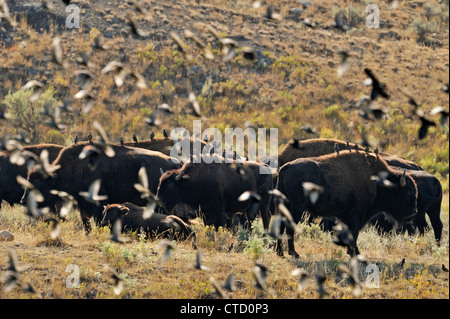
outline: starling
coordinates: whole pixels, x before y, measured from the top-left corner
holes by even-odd
[[[153,140],[155,136],[154,130],[153,129],[150,135],[150,140]]]
[[[386,91],[386,86],[382,83],[378,81],[378,80],[370,69],[366,68],[365,67],[364,71],[366,74],[371,80],[372,89],[370,97],[373,102],[379,95],[386,99],[390,98],[389,94]]]
[[[89,144],[92,144],[94,142],[92,141],[93,137],[92,132],[89,132],[88,137]]]
[[[133,133],[132,138],[135,144],[139,143],[138,142],[138,140],[135,134],[134,135]]]
[[[166,139],[167,138],[169,137],[165,129],[163,129],[163,135]]]

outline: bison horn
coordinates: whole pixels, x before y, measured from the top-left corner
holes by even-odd
[[[403,187],[407,186],[406,185],[406,170],[405,168],[400,179],[400,185]]]
[[[178,181],[181,179],[182,175],[182,173],[178,173],[180,174],[176,175],[175,180]]]

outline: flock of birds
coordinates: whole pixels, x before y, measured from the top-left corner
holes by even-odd
[[[356,105],[361,109],[360,115],[364,120],[381,119],[389,111],[384,107],[380,107],[375,101],[380,97],[388,100],[391,96],[385,84],[379,81],[371,69],[365,67],[364,71],[368,78],[362,84],[371,87],[370,95],[362,97]],[[88,70],[91,65],[89,53],[81,53],[76,61],[87,68],[75,71],[76,82],[79,86],[79,90],[72,99],[85,101],[81,113],[86,114],[90,112],[96,102],[96,98],[89,88],[98,75]],[[121,87],[128,79],[132,79],[135,87],[139,89],[147,89],[147,84],[143,76],[131,68],[125,61],[110,60],[101,70],[102,74],[113,74],[115,87]],[[213,27],[208,25],[206,29],[215,39],[222,53],[224,62],[230,62],[235,56],[239,48],[244,58],[253,61],[257,58],[257,51],[247,47],[240,47],[236,41],[230,38],[221,37]],[[36,292],[31,284],[23,284],[19,275],[28,268],[19,266],[15,249],[9,249],[9,267],[0,279],[5,285],[3,290],[7,293],[17,286],[27,292]],[[281,237],[279,229],[282,222],[287,223],[288,227],[298,228],[285,204],[286,198],[277,190],[272,191],[281,214],[274,216],[268,235],[277,238]],[[341,264],[338,269],[353,290],[353,295],[358,296],[361,292],[361,285],[358,274],[360,265],[367,261],[361,254],[350,260],[349,268]],[[429,128],[438,125],[426,116],[419,103],[407,89],[403,88],[399,91],[408,98],[409,104],[413,106],[412,114],[420,120],[421,124],[418,134],[419,139],[425,138]],[[18,177],[18,181],[23,187],[31,190],[27,202],[27,215],[37,219],[47,214],[45,210],[38,208],[38,202],[42,200],[39,191],[25,179]],[[267,286],[268,267],[257,261],[252,269],[255,281],[253,286],[274,296],[274,291]],[[144,121],[151,127],[163,125],[164,117],[175,114],[174,108],[163,102]],[[67,125],[61,123],[61,111],[71,111],[66,105],[57,105],[52,112],[49,106],[41,112],[50,118],[46,123],[49,127],[61,130],[67,129]],[[237,291],[235,274],[230,274],[223,285],[211,276],[210,281],[219,297],[226,298],[229,292]],[[352,236],[346,225],[339,223],[334,228],[334,244],[345,247],[350,247],[354,244]],[[68,63],[64,57],[60,35],[52,38],[51,54],[53,63],[63,68],[68,68]],[[38,100],[45,89],[45,84],[37,80],[31,80],[22,86],[21,90],[32,90],[28,101],[32,103]],[[211,60],[215,58],[210,49],[192,31],[185,29],[184,34],[185,38],[193,42],[206,58]],[[150,32],[142,30],[132,12],[126,12],[127,22],[133,36],[144,38],[149,36]],[[79,193],[86,200],[97,203],[105,198],[99,195],[100,180],[96,180],[86,192]],[[99,123],[95,121],[94,125],[104,152],[109,156],[114,156],[108,137]],[[59,215],[64,218],[71,210],[74,204],[74,198],[65,192],[53,190],[53,194],[65,200]],[[336,71],[337,77],[341,79],[350,67],[351,53],[344,51],[339,51],[341,59]],[[29,155],[34,161],[42,163],[42,173],[52,176],[58,167],[51,166],[48,160],[48,152],[42,152],[40,157]],[[178,51],[188,60],[192,60],[193,56],[189,52],[186,45],[177,33],[171,31],[170,36]],[[200,118],[204,117],[195,94],[190,92],[188,98],[188,113]],[[114,293],[119,296],[123,289],[123,277],[108,265],[104,268],[115,282]],[[312,275],[302,268],[297,268],[290,275],[298,279],[298,291],[302,290]],[[156,247],[162,251],[162,262],[167,261],[175,247],[171,241],[162,238]],[[15,28],[19,28],[9,11],[6,0],[0,0],[0,20],[4,19]],[[326,275],[319,271],[314,276],[319,297],[326,297],[328,293],[325,287]],[[314,202],[322,190],[315,185],[305,183],[303,187],[305,194]],[[431,109],[430,116],[440,115],[440,125],[446,125],[450,113],[441,106]],[[124,243],[129,240],[121,236],[121,224],[117,222],[112,227],[111,240],[118,243]],[[151,197],[147,187],[145,172],[139,172],[139,184],[134,185],[144,196]],[[51,218],[47,221],[52,224],[50,238],[55,241],[60,235],[61,229],[58,220]],[[197,246],[197,257],[193,267],[204,272],[212,269],[202,263],[203,254]],[[103,36],[99,35],[93,41],[92,48],[96,51],[105,51],[111,48],[104,44]],[[334,27],[343,31],[348,31],[350,27],[342,15],[336,15]],[[264,17],[273,20],[283,19],[276,11],[274,6],[270,4]],[[90,157],[100,151],[91,145],[87,145],[80,154],[80,158]],[[140,15],[148,16],[149,12],[135,0],[128,1]],[[311,5],[311,1],[301,0],[303,9],[291,10],[293,14],[299,15]],[[247,192],[242,194],[239,200],[246,201],[252,198],[258,203],[254,193]],[[50,0],[41,0],[41,7],[47,10],[55,10]],[[302,127],[305,132],[317,134],[313,127],[307,125]],[[308,27],[314,28],[315,24],[308,19],[300,21]],[[0,119],[6,119],[10,117],[6,111],[0,111]],[[448,84],[440,89],[449,94]],[[262,4],[256,0],[253,5],[256,9]],[[154,195],[150,205],[155,205],[156,201]],[[93,137],[91,131],[87,140],[92,141]],[[404,267],[404,258],[397,267]],[[373,178],[384,182],[383,176]],[[70,4],[71,0],[63,0],[65,5]],[[133,141],[137,143],[137,137],[133,133]],[[78,134],[73,142],[77,143],[79,139]],[[149,139],[155,138],[154,130]],[[449,271],[443,265],[443,271]],[[166,130],[163,136],[168,137]]]

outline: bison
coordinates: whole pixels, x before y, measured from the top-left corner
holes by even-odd
[[[362,151],[364,150],[355,144],[342,141],[335,139],[319,139],[311,139],[300,141],[293,139],[288,142],[278,155],[279,167],[280,167],[289,162],[300,158],[315,157],[335,153],[335,146],[336,144],[339,150],[344,151],[349,147],[351,152]],[[396,155],[380,152],[379,155],[392,167],[404,168],[412,170],[423,170],[419,165],[413,162]]]
[[[306,210],[316,215],[326,217],[337,217],[349,227],[354,239],[354,243],[348,250],[349,255],[360,254],[356,243],[359,231],[372,217],[382,210],[398,219],[408,218],[417,212],[417,188],[416,184],[409,174],[402,175],[401,171],[392,169],[382,158],[369,154],[344,151],[339,154],[331,154],[313,158],[298,159],[283,165],[279,171],[278,190],[286,196],[289,202],[289,207],[295,223],[299,222],[303,212]],[[305,194],[302,185],[306,182],[312,183],[324,188],[314,204]],[[299,258],[294,247],[293,229],[287,227],[289,254]],[[379,176],[381,172],[388,172],[386,179],[395,185],[389,188],[370,178],[374,176]],[[283,255],[281,239],[278,238],[276,248],[279,255]]]
[[[22,186],[17,183],[16,176],[22,176],[23,178],[27,178],[28,170],[26,165],[19,165],[11,163],[7,153],[0,153],[0,208],[3,199],[11,205],[15,204],[19,204],[24,192]],[[41,152],[45,149],[48,151],[50,164],[55,160],[63,146],[52,144],[40,144],[36,145],[25,146],[23,149],[34,154],[39,157]]]
[[[190,226],[178,217],[174,215],[166,215],[157,213],[153,213],[150,218],[144,219],[144,208],[135,205],[131,203],[124,203],[122,204],[110,204],[104,207],[102,220],[100,225],[101,227],[110,226],[118,219],[120,219],[122,223],[122,231],[127,230],[135,231],[140,233],[141,231],[145,233],[147,238],[154,238],[158,236],[179,239],[186,239],[191,236],[195,236],[195,235]]]
[[[243,201],[238,200],[241,195],[248,190],[260,196],[259,209],[265,229],[269,227],[269,216],[268,211],[271,195],[267,192],[272,189],[272,176],[267,165],[255,162],[231,163],[224,163],[223,157],[216,155],[210,155],[214,160],[210,163],[204,161],[205,157],[201,157],[201,163],[186,162],[181,169],[165,172],[160,179],[157,196],[167,209],[171,211],[179,204],[188,205],[194,212],[200,207],[203,219],[206,225],[214,225],[216,228],[227,225],[237,212],[246,212],[247,220],[252,220],[256,217],[257,211],[251,208],[251,200]],[[260,170],[263,170],[269,174],[260,174]]]
[[[408,233],[413,234],[417,228],[420,234],[423,235],[428,224],[424,215],[428,215],[433,229],[436,242],[439,246],[441,240],[443,225],[440,216],[442,197],[442,186],[438,179],[433,175],[424,171],[406,170],[417,185],[418,194],[417,203],[417,214],[409,219],[399,221],[393,220],[382,214],[375,216],[370,222],[374,224],[382,231],[388,232],[392,230],[408,231]]]
[[[57,170],[54,177],[45,178],[37,168],[29,172],[28,179],[43,195],[46,200],[38,205],[42,207],[48,206],[52,209],[57,209],[61,203],[60,197],[50,193],[51,190],[64,191],[73,196],[77,202],[83,224],[86,231],[90,232],[90,224],[89,220],[92,216],[98,224],[102,218],[102,212],[101,205],[109,203],[131,202],[143,206],[147,202],[135,188],[134,184],[138,183],[138,173],[141,167],[145,167],[148,178],[148,189],[156,194],[161,170],[171,170],[179,168],[180,164],[177,160],[159,152],[129,147],[112,146],[115,156],[109,157],[102,150],[102,144],[82,142],[66,147],[59,154],[53,165],[60,165],[60,169]],[[94,203],[79,194],[89,189],[95,180],[101,180],[100,195],[106,195],[108,199]],[[94,169],[89,157],[82,159],[78,158],[81,152],[88,145],[95,148],[98,152]]]

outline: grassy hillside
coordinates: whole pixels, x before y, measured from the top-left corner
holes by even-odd
[[[251,1],[190,1],[140,1],[151,15],[137,17],[140,29],[151,33],[142,38],[132,34],[126,21],[126,12],[135,10],[123,1],[72,1],[81,8],[81,28],[69,30],[65,27],[66,11],[58,0],[52,13],[41,9],[37,0],[7,1],[18,27],[13,28],[3,19],[0,24],[0,114],[7,112],[9,120],[0,120],[0,134],[25,135],[33,143],[71,144],[76,133],[85,140],[95,120],[99,121],[113,141],[118,142],[120,135],[130,142],[133,132],[140,139],[147,139],[151,130],[144,121],[159,103],[168,103],[176,112],[154,131],[161,137],[163,128],[185,127],[192,132],[192,121],[196,119],[186,108],[189,92],[195,92],[203,114],[202,128],[244,127],[247,120],[263,128],[278,128],[280,150],[289,138],[311,138],[301,127],[308,124],[315,128],[319,136],[359,142],[364,132],[383,151],[400,155],[416,162],[440,179],[445,193],[441,216],[444,223],[443,245],[435,246],[432,231],[424,237],[392,234],[381,238],[372,228],[362,232],[359,240],[361,252],[371,260],[378,262],[382,270],[380,289],[363,289],[361,298],[448,298],[448,274],[440,271],[442,263],[448,267],[448,212],[449,134],[448,125],[432,127],[424,140],[418,138],[420,123],[400,88],[408,89],[429,118],[438,123],[440,117],[427,115],[436,106],[441,105],[448,110],[449,96],[440,89],[449,81],[449,9],[446,1],[400,1],[396,9],[385,1],[380,2],[380,29],[366,28],[366,6],[372,1],[348,0],[315,1],[297,19],[289,10],[302,6],[295,1],[278,1],[274,8],[284,18],[277,20],[265,19],[266,5],[254,9]],[[63,226],[61,239],[57,242],[50,241],[46,224],[33,222],[23,216],[21,207],[3,208],[0,214],[0,230],[9,229],[17,238],[12,242],[1,242],[0,267],[6,269],[8,247],[15,247],[22,263],[31,266],[23,275],[24,282],[31,282],[43,298],[113,298],[112,283],[102,268],[105,262],[118,269],[125,281],[125,289],[121,297],[148,298],[209,298],[213,289],[209,281],[211,274],[221,283],[231,271],[243,284],[231,296],[237,298],[272,297],[254,288],[251,270],[256,259],[269,266],[268,285],[276,298],[316,298],[314,278],[300,294],[290,273],[298,264],[311,272],[324,271],[328,278],[326,283],[332,298],[351,298],[352,294],[338,273],[338,265],[349,261],[343,250],[333,245],[329,234],[322,233],[316,226],[301,225],[303,233],[296,235],[300,261],[278,257],[262,236],[234,235],[227,231],[215,233],[198,226],[199,244],[204,254],[205,263],[213,269],[210,274],[198,271],[192,267],[196,252],[189,243],[177,243],[172,259],[161,265],[155,242],[146,242],[134,236],[133,242],[122,246],[109,242],[107,231],[98,228],[86,238],[75,211]],[[376,103],[388,109],[386,116],[378,121],[361,119],[356,102],[371,89],[363,84],[365,67],[372,69],[380,81],[386,84],[391,99],[378,99]],[[113,75],[100,72],[112,60],[123,61],[144,77],[147,89],[136,88],[129,77],[121,88],[115,87]],[[89,87],[95,98],[93,109],[87,115],[82,112],[84,101],[73,98],[80,89],[75,72],[85,68],[96,76]],[[218,43],[207,30],[207,26],[215,27],[221,37],[230,37],[241,47],[231,61],[225,62]],[[79,264],[82,284],[77,290],[65,288],[66,268],[69,264]],[[36,102],[29,103],[30,93],[19,89],[33,78],[44,83],[44,92]],[[52,63],[52,38],[59,33],[66,67]],[[187,28],[204,42],[215,56],[211,61],[183,33]],[[341,79],[336,76],[341,50],[347,51],[351,56],[349,70]],[[57,106],[64,106],[60,122],[67,127],[60,130],[46,125]],[[176,47],[170,37],[170,32],[175,32],[182,38],[192,59],[188,60]],[[341,12],[353,27],[347,32],[333,28],[334,17]],[[92,45],[99,34],[103,34],[107,50],[95,50]],[[241,54],[247,46],[256,51],[257,61],[249,61]],[[9,294],[0,293],[1,297],[37,297],[15,290]],[[77,62],[82,53],[90,54],[88,67]],[[393,270],[403,257],[407,259],[403,270]],[[306,17],[316,25],[312,29],[301,23]]]

